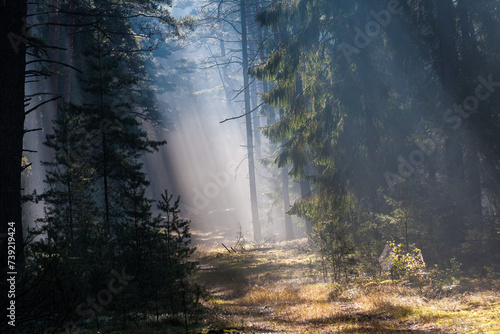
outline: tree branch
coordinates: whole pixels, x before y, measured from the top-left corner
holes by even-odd
[[[51,99],[45,101],[39,104],[25,112],[25,115],[27,115],[39,107],[45,104],[56,100],[62,97],[62,94]]]
[[[244,117],[249,114],[258,109],[265,103],[263,102],[257,106],[257,107],[253,109],[248,112],[241,115],[225,119],[224,120],[219,122],[221,124],[227,121],[232,120],[238,119]]]

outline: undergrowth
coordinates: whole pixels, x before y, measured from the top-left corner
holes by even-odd
[[[203,304],[209,310],[202,333],[232,331],[243,333],[261,332],[314,333],[323,331],[333,333],[407,333],[411,331],[430,333],[500,333],[500,295],[497,281],[489,280],[462,279],[465,285],[447,290],[440,286],[424,284],[418,285],[403,281],[366,278],[359,278],[350,284],[333,282],[323,279],[316,256],[307,250],[307,241],[300,241],[260,246],[247,245],[246,249],[236,253],[221,250],[198,253],[200,262],[209,269],[200,271],[196,279],[212,293],[212,297]]]

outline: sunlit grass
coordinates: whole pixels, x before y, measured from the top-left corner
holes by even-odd
[[[498,292],[484,291],[454,299],[450,298],[436,302],[434,307],[444,313],[443,316],[436,320],[436,323],[444,327],[452,329],[458,332],[469,333],[500,333],[500,294]]]
[[[500,293],[494,289],[488,289],[463,295],[458,293],[442,298],[426,298],[419,287],[403,286],[391,281],[379,282],[364,279],[355,284],[335,284],[324,281],[317,270],[316,259],[313,253],[304,251],[304,242],[284,243],[270,247],[247,247],[246,252],[230,254],[226,251],[206,252],[199,257],[200,263],[208,264],[214,268],[198,274],[198,280],[210,287],[214,295],[207,305],[211,308],[218,323],[210,328],[235,328],[243,332],[330,333],[407,333],[411,331],[454,333],[500,333]]]
[[[279,286],[273,285],[269,287],[264,287],[256,286],[251,289],[245,296],[236,302],[246,305],[269,305],[292,304],[300,303],[303,301],[299,295],[299,290],[295,287],[291,285],[283,285]]]

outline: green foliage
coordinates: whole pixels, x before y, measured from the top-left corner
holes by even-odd
[[[302,0],[298,1],[272,1],[257,17],[257,21],[273,31],[276,43],[264,63],[254,67],[250,72],[256,79],[273,81],[274,88],[262,96],[264,102],[283,110],[281,119],[262,131],[273,142],[282,142],[280,153],[274,162],[279,166],[291,165],[290,175],[303,180],[307,166],[311,167],[307,177],[315,187],[314,194],[297,200],[289,212],[318,222],[343,220],[342,202],[348,197],[360,213],[347,233],[366,248],[365,252],[371,254],[381,246],[377,240],[396,240],[421,245],[428,261],[442,265],[455,256],[469,269],[486,275],[484,267],[491,266],[498,255],[499,234],[493,235],[491,226],[498,226],[499,151],[490,146],[498,142],[498,96],[491,95],[481,103],[481,113],[463,114],[457,109],[475,94],[477,87],[488,78],[500,78],[497,61],[491,58],[491,50],[500,50],[500,44],[486,37],[491,35],[492,22],[499,22],[497,12],[487,12],[471,2],[399,2],[397,15],[389,13],[387,3],[355,1],[346,2]],[[380,24],[373,14],[387,12],[389,22],[371,37],[362,37],[369,24]]]
[[[188,309],[192,307],[193,298],[187,298],[186,295],[191,295],[200,288],[195,285],[190,285],[185,279],[194,271],[195,263],[187,261],[196,248],[190,246],[191,240],[190,221],[179,216],[180,212],[179,208],[180,202],[180,197],[173,201],[173,195],[169,195],[165,189],[165,193],[161,195],[162,199],[158,203],[158,209],[162,212],[160,217],[157,218],[158,225],[157,225],[160,241],[154,255],[158,257],[158,262],[152,273],[157,285],[151,284],[151,292],[153,297],[172,314],[179,312],[188,312]],[[163,290],[164,294],[157,293]]]
[[[346,228],[345,223],[331,221],[326,223],[317,224],[314,226],[312,238],[317,249],[317,251],[321,259],[323,275],[326,279],[330,271],[333,281],[339,281],[343,275],[346,282],[348,282],[352,267],[357,264],[354,255],[355,248],[353,243],[350,239],[346,232]]]
[[[101,20],[84,34],[78,35],[77,43],[82,42],[81,58],[74,59],[77,66],[87,69],[77,78],[82,94],[80,103],[66,103],[61,106],[54,124],[54,133],[47,136],[45,144],[54,151],[54,160],[47,162],[46,189],[37,199],[44,202],[45,216],[38,220],[36,229],[31,232],[32,243],[28,250],[27,272],[32,274],[33,289],[29,289],[34,306],[31,312],[39,318],[41,314],[46,322],[34,322],[42,328],[60,328],[66,324],[87,328],[99,328],[103,320],[126,325],[131,319],[131,314],[187,314],[199,300],[199,288],[185,282],[195,266],[187,260],[194,250],[190,246],[189,221],[180,218],[179,200],[172,204],[166,192],[159,208],[165,211],[166,218],[154,217],[152,211],[153,200],[145,196],[149,183],[143,170],[144,155],[155,151],[166,142],[150,140],[142,125],[144,121],[158,122],[157,109],[142,55],[134,51],[145,46],[133,38],[133,23],[129,20],[119,20],[114,17],[124,13],[117,9],[108,12],[114,19]],[[109,31],[121,31],[123,38],[115,39]]]
[[[181,261],[188,258],[194,250],[194,248],[190,248],[189,244],[191,243],[190,221],[179,216],[180,196],[172,203],[173,195],[169,195],[165,189],[165,193],[161,195],[162,199],[158,204],[158,209],[162,211],[163,215],[159,223],[159,227],[164,237],[164,241],[167,246],[166,258],[178,261]]]
[[[443,285],[447,285],[458,284],[459,280],[463,273],[461,269],[462,264],[458,262],[454,257],[449,261],[449,265],[443,269],[440,269],[438,265],[435,265],[434,268],[430,269],[428,275],[428,280],[430,284]]]
[[[421,254],[421,250],[415,247],[411,251],[405,252],[405,248],[402,243],[397,245],[392,241],[387,243],[391,250],[390,257],[392,261],[392,265],[390,269],[390,272],[393,279],[405,278],[412,282],[423,282],[425,278],[425,271],[426,265]]]

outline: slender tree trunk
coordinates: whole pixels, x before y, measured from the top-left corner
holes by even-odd
[[[263,46],[263,42],[264,40],[263,36],[262,27],[257,23],[257,37],[259,53],[260,60],[262,63],[265,59],[265,54]],[[273,107],[269,106],[267,104],[262,107],[263,114],[267,117],[267,125],[269,126],[275,123],[276,119],[275,111]],[[255,10],[256,16],[260,11],[260,0],[254,0]],[[267,81],[262,81],[263,89],[263,93],[267,93],[269,90],[269,85]],[[276,145],[273,144],[275,149],[270,153],[274,153],[276,149]]]
[[[26,33],[25,20],[27,12],[27,2],[20,0],[5,0],[0,2],[0,53],[2,57],[0,64],[0,101],[2,102],[0,114],[0,165],[2,169],[0,176],[0,254],[2,272],[6,268],[8,251],[7,252],[9,222],[15,223],[15,235],[16,257],[15,262],[19,266],[22,260],[23,230],[21,204],[21,179],[25,112],[24,114],[26,51]]]
[[[68,161],[68,178],[67,183],[68,199],[69,221],[69,237],[72,248],[74,245],[74,222],[73,218],[74,216],[73,203],[72,172],[71,174],[72,166],[72,161],[70,158],[70,148],[66,140],[66,160]],[[69,66],[73,66],[73,61],[74,23],[74,16],[70,14],[68,20],[67,37],[67,41],[65,57],[65,61]],[[70,69],[67,69],[67,73],[64,79],[64,92],[63,90],[64,101],[67,105],[71,100],[71,84],[72,74]],[[70,11],[74,13],[75,7],[75,0],[71,0],[70,5]],[[66,113],[63,109],[63,117],[66,117]],[[70,134],[67,132],[66,139],[67,139]]]
[[[292,221],[291,216],[286,213],[291,207],[289,192],[289,185],[288,166],[282,166],[280,172],[283,203],[285,223],[285,234],[286,240],[293,240],[294,238]],[[284,110],[280,109],[280,118],[283,119],[284,117],[283,111]]]
[[[69,66],[73,66],[73,56],[74,38],[75,26],[74,28],[75,18],[73,14],[69,14],[68,23],[69,25],[67,31],[68,37],[67,35],[66,58],[66,62]],[[71,92],[72,74],[72,70],[68,68],[64,88],[64,99],[67,104],[71,101]],[[76,7],[76,0],[70,0],[70,12],[74,12]]]
[[[469,139],[466,143],[466,152],[464,164],[466,175],[467,192],[469,196],[469,214],[479,221],[482,215],[481,194],[480,169],[480,164],[477,146],[473,136],[469,135]],[[478,59],[476,52],[477,49],[475,40],[472,36],[469,14],[470,0],[460,0],[457,7],[459,16],[461,42],[463,51],[462,66],[461,66],[466,80],[469,81],[475,76],[475,66],[474,59]],[[466,125],[469,134],[471,134],[470,127]],[[477,114],[472,117],[478,117]]]
[[[253,144],[253,134],[252,119],[250,104],[250,102],[248,68],[248,49],[247,36],[246,13],[245,0],[240,0],[240,9],[242,33],[242,53],[243,65],[244,93],[246,120],[247,146],[249,169],[250,195],[252,214],[252,219],[254,235],[254,239],[259,242],[262,238],[261,233],[261,229],[258,212],[257,193],[256,189],[255,166]]]
[[[280,174],[283,202],[283,210],[285,226],[285,236],[286,240],[293,240],[294,238],[292,219],[290,215],[285,213],[291,208],[289,192],[289,186],[288,167],[281,167]],[[262,109],[262,114],[266,116],[267,120],[267,126],[273,125],[276,121],[276,113],[274,108],[266,104]],[[264,48],[262,46],[264,40],[261,26],[258,23],[257,28],[257,38],[260,61],[263,62],[265,58]],[[260,0],[254,0],[255,10],[256,16],[260,11]],[[267,81],[262,81],[263,89],[263,93],[269,92],[269,85]],[[276,143],[271,143],[270,148],[270,154],[273,155],[277,149]]]
[[[73,229],[74,231],[73,222],[73,202],[72,179],[73,178],[72,171],[72,160],[70,154],[71,149],[69,144],[69,140],[70,132],[69,134],[68,124],[66,120],[67,114],[66,116],[67,110],[63,108],[62,113],[65,134],[64,136],[65,154],[65,158],[67,163],[66,170],[67,176],[66,183],[68,198],[68,224],[70,245],[73,246]]]
[[[59,62],[60,50],[58,49],[60,46],[60,16],[59,12],[60,6],[59,0],[52,0],[51,3],[54,12],[51,15],[50,21],[55,24],[49,26],[48,36],[49,46],[55,48],[47,50],[50,60]],[[56,119],[58,115],[59,100],[55,100],[42,108],[38,112],[43,113],[42,118],[42,127],[45,136],[52,132],[53,125],[52,121]],[[60,91],[59,88],[59,73],[58,75],[59,65],[55,63],[51,63],[50,66],[51,75],[48,79],[48,93],[54,94],[54,96],[58,95]],[[55,157],[54,153],[50,150],[42,150],[42,157],[43,161],[54,161]],[[45,138],[42,138],[42,143],[43,141]]]
[[[103,177],[105,209],[105,213],[104,220],[106,232],[109,237],[110,231],[110,208],[109,201],[108,178],[108,159],[107,138],[103,128],[101,132],[102,137],[101,142],[102,147],[103,169]],[[104,99],[104,93],[103,80],[101,58],[101,44],[100,37],[98,37],[98,63],[99,69],[100,91],[100,99],[101,117],[101,121],[104,122],[106,115],[105,116]]]
[[[464,166],[466,183],[465,195],[468,206],[465,211],[469,221],[473,223],[473,228],[478,228],[482,232],[478,239],[481,249],[476,252],[475,256],[468,259],[469,265],[476,266],[478,262],[481,264],[481,271],[484,277],[485,272],[483,239],[483,235],[489,235],[483,228],[482,205],[481,201],[482,197],[480,170],[481,170],[478,146],[475,136],[471,135],[474,133],[473,128],[480,118],[485,116],[476,114],[471,116],[474,120],[465,120],[464,127],[468,138],[465,142]],[[469,15],[470,0],[459,0],[457,7],[459,22],[462,53],[461,69],[464,76],[463,82],[471,82],[476,75],[476,64],[475,59],[481,59],[477,53],[477,42],[473,36]],[[474,87],[470,87],[471,92]]]
[[[51,21],[55,24],[50,26],[49,27],[49,45],[53,47],[60,47],[60,18],[59,11],[60,7],[59,0],[52,0],[52,5],[54,9],[54,13],[51,15]],[[58,65],[55,63],[51,63],[51,70],[53,73],[50,78],[51,84],[51,93],[57,94],[59,91],[59,84]],[[55,48],[49,51],[50,59],[55,61],[59,61],[59,55],[60,53],[59,49]],[[51,103],[53,110],[57,112],[58,101],[57,100]],[[51,122],[52,118],[48,121]]]
[[[260,117],[257,107],[258,107],[257,86],[255,80],[250,86],[251,104],[251,109],[255,111],[251,114],[255,116],[253,116],[254,130],[254,141],[255,155],[257,159],[260,159],[262,155],[261,145],[260,130],[257,129],[260,127],[260,121],[259,117]]]
[[[310,184],[308,180],[300,180],[301,199],[302,197],[303,199],[309,197],[311,194],[311,188]],[[305,225],[307,234],[308,233],[312,233],[312,227],[311,222],[307,219],[305,219]]]
[[[293,240],[294,238],[293,228],[291,216],[286,213],[291,207],[290,203],[289,190],[288,168],[289,167],[285,166],[281,168],[281,175],[282,187],[286,189],[282,189],[283,200],[285,220],[285,232],[286,240]]]
[[[459,103],[458,86],[459,74],[456,42],[453,36],[457,36],[455,26],[455,20],[454,16],[455,10],[452,0],[442,0],[437,2],[437,27],[440,44],[440,57],[441,81],[444,92],[449,98],[445,103],[446,108],[452,108],[454,103]],[[448,130],[445,143],[446,157],[446,167],[450,197],[457,193],[464,183],[464,165],[463,160],[464,150],[459,135],[464,129],[457,130]],[[464,238],[464,229],[465,225],[464,214],[464,203],[450,203],[453,212],[448,218],[446,233],[444,237],[445,244],[450,248],[451,254],[446,254],[447,257],[456,256],[460,256],[460,245]]]
[[[281,168],[281,183],[283,203],[285,219],[285,234],[287,240],[292,240],[294,237],[293,232],[293,228],[291,216],[285,213],[291,208],[288,182],[289,184],[288,173],[288,167],[285,166]],[[278,34],[275,35],[276,42],[278,43],[286,39],[287,35],[286,30],[279,26],[278,30]],[[283,120],[284,114],[282,109],[280,109],[279,112],[280,119]],[[261,50],[262,54],[263,56],[263,50]],[[258,2],[258,0],[255,1]]]
[[[259,101],[257,94],[259,93],[257,83],[254,79],[250,86],[251,92],[251,100],[253,113],[254,131],[254,139],[255,155],[257,159],[260,159],[262,155],[261,138],[260,130],[258,129],[260,126],[260,114],[261,108],[257,109]],[[258,41],[258,35],[256,26],[255,24],[251,30],[252,42],[250,45],[251,54],[253,59],[258,59],[259,56],[258,51],[258,45],[256,45],[256,41]],[[257,8],[255,5],[253,14],[256,15]]]
[[[304,174],[305,174],[303,179],[299,181],[300,185],[301,194],[301,198],[305,199],[311,195],[311,186],[310,182],[307,178],[310,174],[311,176],[310,160],[308,157],[309,153],[306,156],[306,161],[304,169]],[[297,74],[297,78],[296,87],[295,97],[302,93],[303,88],[302,85],[302,79],[300,74]],[[312,226],[310,220],[304,219],[306,231],[308,233],[312,233]],[[306,152],[308,152],[308,148],[306,146]]]
[[[231,96],[229,88],[229,77],[227,73],[227,69],[226,66],[222,66],[222,76],[221,78],[226,97],[226,104],[228,109],[231,103]],[[219,45],[220,46],[221,56],[222,59],[225,59],[226,55],[225,43],[222,37],[221,37]]]

